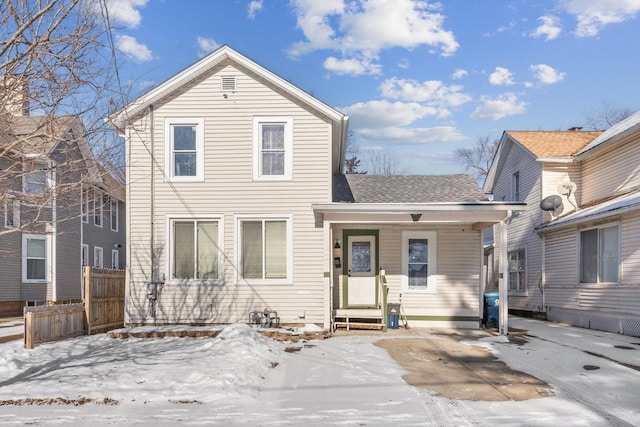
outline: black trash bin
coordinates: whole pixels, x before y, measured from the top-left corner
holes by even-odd
[[[387,305],[388,327],[391,329],[397,329],[399,324],[400,307],[400,303],[388,303]]]
[[[497,328],[499,324],[499,292],[490,292],[484,294],[484,303],[483,324],[488,328]]]

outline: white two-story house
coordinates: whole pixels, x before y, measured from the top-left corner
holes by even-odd
[[[386,302],[400,302],[410,323],[478,327],[481,314],[482,228],[503,221],[509,212],[524,209],[524,203],[487,202],[479,186],[467,175],[436,177],[384,177],[342,174],[348,131],[348,117],[225,45],[131,103],[111,117],[111,122],[125,136],[127,149],[127,282],[126,321],[129,325],[159,323],[213,324],[249,321],[250,313],[266,309],[276,312],[281,324],[315,323],[326,327],[360,323],[384,324]]]

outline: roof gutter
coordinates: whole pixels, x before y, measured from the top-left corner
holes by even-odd
[[[574,219],[566,219],[567,217],[559,219],[552,223],[543,224],[534,228],[539,233],[543,234],[571,226],[576,226],[595,221],[629,213],[640,209],[640,204],[634,204],[624,207],[600,212]]]
[[[464,211],[469,212],[480,212],[503,211],[507,210],[514,211],[524,211],[526,208],[526,203],[522,202],[506,203],[508,202],[444,202],[440,203],[345,203],[313,204],[312,209],[319,213],[410,213]]]

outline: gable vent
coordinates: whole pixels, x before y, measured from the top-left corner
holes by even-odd
[[[235,91],[236,89],[236,77],[234,76],[222,76],[221,79],[221,91]]]

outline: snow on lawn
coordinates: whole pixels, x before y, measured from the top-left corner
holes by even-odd
[[[0,355],[0,400],[18,400],[27,398],[108,399],[119,401],[152,401],[157,400],[210,402],[236,394],[241,390],[243,395],[255,395],[269,372],[281,362],[283,345],[260,335],[246,325],[234,324],[223,329],[216,339],[191,339],[179,338],[114,340],[102,335],[76,338],[62,342],[39,345],[33,350],[22,349],[22,342],[17,341],[3,345]]]

